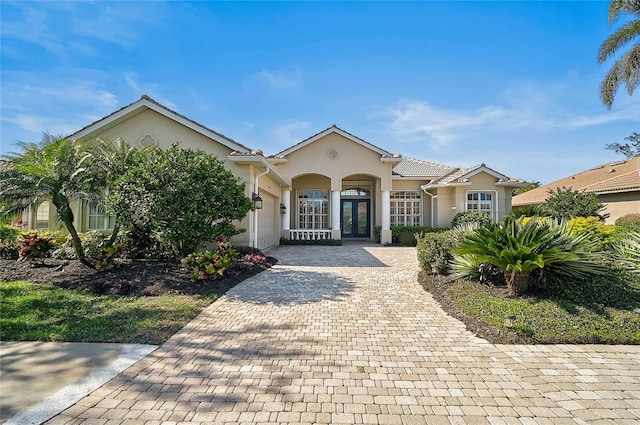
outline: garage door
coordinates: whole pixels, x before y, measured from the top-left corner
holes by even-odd
[[[276,207],[276,198],[266,192],[262,192],[260,195],[263,200],[263,209],[259,211],[258,224],[258,248],[263,249],[276,245],[276,218],[277,214]]]

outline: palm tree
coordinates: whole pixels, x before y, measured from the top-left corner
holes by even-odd
[[[638,19],[634,19],[623,26],[605,40],[600,47],[598,54],[598,61],[602,63],[624,46],[629,44],[631,48],[616,61],[601,84],[600,95],[603,103],[610,109],[618,87],[623,83],[626,87],[628,92],[631,96],[640,82],[640,40],[633,44],[634,39],[640,39],[640,0],[611,0],[609,8],[609,25],[622,13],[634,15]]]
[[[83,144],[83,149],[90,154],[91,159],[90,164],[94,174],[104,180],[104,184],[107,190],[114,188],[118,178],[125,174],[129,168],[135,165],[137,158],[136,154],[139,150],[119,138],[115,142],[105,139],[99,138],[91,142],[87,142]],[[112,246],[116,239],[119,232],[120,226],[117,219],[111,236],[108,242],[108,246]],[[101,202],[105,204],[109,201],[103,195]],[[108,193],[104,192],[105,196]]]
[[[22,153],[11,153],[3,157],[4,166],[0,171],[0,214],[10,214],[23,211],[31,206],[35,206],[44,201],[51,201],[56,208],[58,217],[64,224],[70,234],[77,258],[87,265],[91,264],[85,260],[84,251],[74,223],[74,216],[70,203],[74,198],[93,198],[100,186],[90,172],[86,165],[90,155],[78,149],[77,144],[68,139],[56,139],[46,135],[41,143],[19,143]]]

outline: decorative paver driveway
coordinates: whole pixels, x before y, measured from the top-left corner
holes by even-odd
[[[348,244],[341,247],[278,247],[269,253],[279,259],[278,265],[238,285],[153,353],[57,417],[50,424],[75,423],[191,423],[474,424],[638,424],[640,420],[640,346],[538,346],[492,345],[468,332],[461,322],[448,316],[418,283],[415,249]]]

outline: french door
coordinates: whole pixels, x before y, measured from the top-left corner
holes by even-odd
[[[341,199],[341,220],[342,238],[370,238],[370,200],[357,200]]]

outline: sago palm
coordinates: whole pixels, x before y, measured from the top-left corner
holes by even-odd
[[[601,84],[600,93],[602,102],[610,109],[618,87],[624,83],[630,96],[640,83],[640,0],[612,0],[609,7],[609,21],[610,25],[621,13],[633,15],[634,19],[624,25],[605,40],[599,48],[598,60],[601,64],[628,44],[629,49],[617,59]]]
[[[66,227],[72,239],[73,246],[79,260],[88,265],[74,222],[74,215],[70,203],[73,199],[92,197],[99,188],[86,166],[90,154],[79,150],[73,141],[67,139],[45,140],[42,144],[30,143],[20,143],[21,152],[4,155],[4,166],[0,172],[0,203],[3,215],[23,211],[44,201],[51,201],[56,209],[58,217]]]
[[[540,220],[535,218],[527,222],[507,216],[502,222],[478,229],[465,237],[453,251],[454,257],[453,270],[459,276],[473,276],[476,271],[472,269],[484,263],[492,264],[504,271],[509,293],[516,295],[527,291],[527,280],[530,273],[535,271],[539,273],[544,271],[544,279],[559,278],[574,278],[581,279],[596,274],[603,274],[606,270],[597,259],[596,245],[589,241],[585,235],[575,236],[570,233],[564,223],[558,224],[550,220]]]

